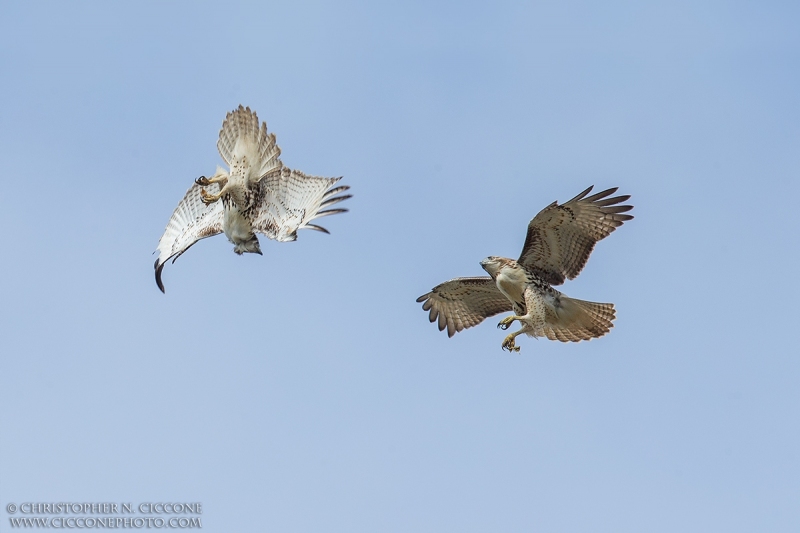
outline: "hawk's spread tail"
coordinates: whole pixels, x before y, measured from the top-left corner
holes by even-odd
[[[615,318],[614,304],[608,303],[596,303],[570,298],[561,293],[553,306],[549,301],[545,313],[545,324],[542,332],[548,339],[566,342],[570,341],[575,342],[600,337],[608,333],[613,326],[612,322]]]
[[[266,122],[262,122],[259,128],[259,120],[255,112],[241,105],[235,110],[228,113],[221,129],[217,146],[221,156],[229,166],[233,165],[237,158],[246,155],[254,169],[256,182],[266,174],[281,168],[282,164],[279,158],[281,151],[277,144],[274,133],[268,133]]]

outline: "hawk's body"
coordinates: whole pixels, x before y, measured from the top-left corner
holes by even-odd
[[[165,263],[172,257],[176,259],[198,240],[224,232],[237,254],[261,252],[256,232],[282,242],[295,240],[297,229],[313,229],[327,233],[325,229],[309,222],[317,218],[346,211],[342,209],[321,210],[325,207],[347,199],[350,195],[335,196],[350,188],[346,186],[332,187],[341,178],[326,178],[309,176],[284,166],[279,158],[281,152],[274,134],[267,134],[266,123],[259,124],[258,117],[250,109],[241,106],[236,110],[227,114],[217,145],[220,154],[229,167],[229,173],[219,167],[211,178],[199,177],[175,210],[158,245],[159,256],[155,264],[157,284],[162,291],[161,272]]]
[[[570,298],[552,287],[575,277],[580,273],[596,243],[607,236],[625,221],[634,217],[623,213],[633,208],[628,205],[616,205],[627,200],[629,196],[606,198],[617,190],[610,189],[586,198],[592,186],[561,206],[555,202],[543,210],[530,222],[525,243],[519,260],[491,256],[480,262],[490,277],[458,278],[443,283],[418,299],[429,312],[430,322],[437,321],[440,330],[447,328],[449,337],[498,313],[513,311],[515,315],[502,320],[498,326],[506,330],[514,320],[519,320],[523,327],[505,338],[503,348],[519,351],[513,339],[523,333],[534,337],[545,336],[552,340],[577,341],[600,337],[610,330],[615,313],[613,304],[589,302]]]

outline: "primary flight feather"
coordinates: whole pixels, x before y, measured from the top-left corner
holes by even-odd
[[[308,175],[285,167],[279,158],[281,153],[274,134],[267,132],[266,122],[260,124],[256,113],[240,105],[238,109],[228,113],[221,129],[216,147],[230,170],[219,167],[211,178],[199,177],[175,209],[159,242],[157,250],[159,255],[154,265],[157,286],[164,292],[164,286],[161,279],[163,267],[169,259],[175,260],[196,242],[204,238],[223,233],[234,246],[234,253],[262,253],[256,232],[281,242],[296,240],[298,229],[311,229],[328,233],[326,229],[310,222],[325,216],[344,212],[348,209],[324,209],[352,197],[346,191],[348,186],[333,187],[342,178],[327,178]]]

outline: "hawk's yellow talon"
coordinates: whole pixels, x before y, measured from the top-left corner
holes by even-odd
[[[497,327],[500,329],[505,330],[509,328],[513,322],[514,320],[518,320],[520,318],[516,316],[510,316],[503,319],[499,322]]]
[[[504,340],[502,344],[502,349],[506,350],[506,349],[510,352],[519,352],[521,348],[515,345],[515,336],[516,335],[512,334],[507,336]]]
[[[205,188],[201,188],[200,192],[201,200],[205,205],[208,205],[215,202],[219,200],[219,195],[213,195],[208,193]]]

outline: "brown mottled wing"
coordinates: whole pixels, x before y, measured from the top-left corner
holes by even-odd
[[[342,178],[326,178],[307,175],[301,172],[283,167],[278,171],[269,173],[260,182],[261,191],[259,207],[253,217],[253,230],[262,233],[272,239],[283,242],[296,240],[297,229],[311,229],[327,233],[327,229],[309,222],[318,218],[348,211],[345,209],[322,209],[352,197],[339,194],[348,190],[348,186],[332,187]]]
[[[161,291],[165,292],[164,286],[161,279],[161,275],[164,265],[169,259],[174,257],[173,262],[197,241],[207,237],[216,235],[222,232],[223,212],[223,202],[219,201],[209,205],[202,204],[200,194],[201,186],[195,184],[190,188],[173,213],[159,242],[157,250],[159,255],[155,263],[155,275],[157,284]],[[217,193],[218,184],[213,184],[207,189],[213,193]]]
[[[435,286],[432,291],[420,297],[415,301],[423,303],[423,309],[429,312],[429,318],[432,323],[438,321],[438,327],[441,332],[447,327],[448,336],[452,337],[455,333],[478,324],[486,318],[504,312],[512,311],[512,304],[500,291],[494,281],[489,277],[472,277],[468,278],[456,278]]]
[[[539,276],[552,285],[562,284],[565,280],[575,278],[583,268],[596,243],[607,236],[626,221],[632,219],[633,215],[621,214],[632,209],[632,205],[617,205],[629,199],[629,195],[606,198],[617,191],[617,188],[611,188],[591,196],[586,196],[594,187],[590,187],[561,206],[554,202],[539,213],[531,220],[522,252],[518,262],[532,270]]]

